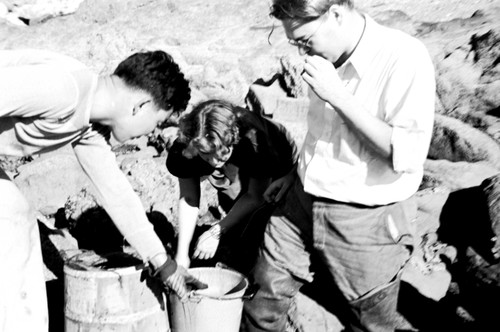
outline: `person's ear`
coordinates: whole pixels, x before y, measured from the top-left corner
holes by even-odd
[[[343,16],[343,11],[342,13],[343,6],[338,5],[334,4],[329,8],[328,13],[329,16],[334,19],[340,24]]]
[[[141,110],[144,105],[153,101],[149,98],[143,98],[134,104],[132,114],[134,116]]]

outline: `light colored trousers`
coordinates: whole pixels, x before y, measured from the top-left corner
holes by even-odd
[[[4,171],[0,168],[0,262],[1,266],[0,279],[0,332],[48,332],[48,319],[47,300],[43,268],[39,230],[36,219],[26,199]]]

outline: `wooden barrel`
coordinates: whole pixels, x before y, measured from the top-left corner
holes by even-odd
[[[134,332],[138,331],[159,332],[166,332],[170,331],[166,298],[159,284],[147,276],[144,264],[135,256],[128,254],[120,253],[103,256],[98,255],[93,252],[81,252],[69,259],[64,268],[65,296],[65,332]]]

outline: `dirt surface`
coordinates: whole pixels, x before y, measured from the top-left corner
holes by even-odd
[[[226,98],[241,104],[250,84],[257,79],[273,74],[279,66],[278,58],[283,54],[296,54],[296,50],[289,46],[280,26],[267,16],[269,0],[181,0],[133,0],[84,0],[75,14],[40,20],[31,26],[26,27],[14,26],[0,21],[0,49],[10,49],[31,47],[48,49],[72,55],[101,73],[110,72],[123,57],[137,50],[159,48],[164,49],[173,55],[193,84],[193,103],[202,99],[214,97]],[[460,18],[468,18],[478,10],[488,11],[492,6],[500,6],[499,0],[464,1],[460,0],[411,0],[377,1],[359,0],[354,2],[360,9],[375,17],[384,16],[391,11],[402,11],[414,21],[427,22],[442,22]],[[309,287],[300,295],[296,305],[300,331],[313,332],[323,331],[336,332],[342,329],[340,323],[316,303],[331,300],[317,295],[325,289],[320,282]],[[456,320],[458,311],[462,323],[468,319],[467,312],[455,303],[438,305],[417,296],[415,302],[406,304],[408,311],[421,314],[419,321],[428,320],[429,330],[433,330],[432,319],[448,322],[448,328],[443,330],[457,330]],[[51,332],[62,331],[63,315],[62,283],[55,279],[47,283],[52,321]],[[131,171],[144,165],[133,160]],[[274,25],[275,29],[269,44],[267,36]],[[169,211],[170,204],[161,210]],[[56,262],[60,270],[62,262]],[[159,196],[155,191],[151,196]]]
[[[412,18],[413,20],[425,22],[433,22],[446,21],[457,18],[466,18],[471,16],[476,10],[487,10],[492,6],[500,6],[500,3],[496,0],[472,0],[468,1],[458,0],[424,0],[420,1],[410,0],[381,1],[359,0],[355,0],[355,4],[360,8],[372,13],[376,13],[391,10],[397,10],[402,11]]]

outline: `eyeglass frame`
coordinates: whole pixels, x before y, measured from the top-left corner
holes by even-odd
[[[310,51],[312,47],[309,43],[314,36],[319,30],[323,24],[325,20],[324,18],[328,13],[327,11],[326,13],[322,15],[315,20],[320,19],[321,19],[321,21],[316,30],[311,34],[304,40],[303,41],[301,37],[301,40],[288,39],[288,43],[293,46],[299,48],[299,50],[303,50],[304,54]]]

